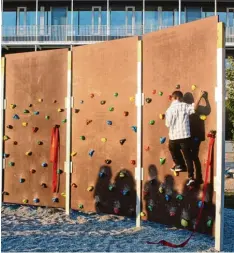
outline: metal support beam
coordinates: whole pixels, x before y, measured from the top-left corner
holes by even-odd
[[[73,0],[71,0],[71,41],[73,41],[73,30],[74,32],[73,27],[73,9],[74,5],[73,7],[74,3]]]
[[[143,0],[143,8],[142,21],[142,32],[144,35],[145,31],[145,0]]]
[[[214,0],[214,11],[216,17],[217,14],[217,0]]]
[[[35,23],[35,24],[36,28],[35,26],[36,30],[36,41],[38,41],[38,0],[36,0],[36,13],[35,20],[36,18]],[[35,52],[36,50],[36,45],[35,47]]]
[[[178,0],[178,13],[179,11],[178,16],[179,14],[178,19],[178,23],[180,26],[181,22],[181,0]]]
[[[109,4],[109,0],[107,0],[107,29],[106,33],[107,31],[107,37],[109,41],[110,29],[110,11]]]

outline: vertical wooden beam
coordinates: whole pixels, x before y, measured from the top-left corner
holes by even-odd
[[[224,182],[225,160],[225,55],[224,32],[224,27],[223,23],[218,23],[217,28],[217,73],[216,101],[217,105],[217,133],[216,148],[217,152],[216,177],[215,183],[216,199],[216,216],[215,221],[216,219],[215,225],[216,223],[215,230],[215,250],[221,251],[223,247],[223,240],[224,226],[223,219],[224,213],[223,215],[224,209]]]

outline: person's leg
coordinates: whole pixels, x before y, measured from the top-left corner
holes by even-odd
[[[181,139],[180,142],[180,146],[182,150],[186,163],[188,171],[188,178],[189,178],[193,179],[194,177],[194,170],[192,157],[191,146],[191,142],[190,138],[186,138],[188,139]]]
[[[176,167],[178,167],[177,169],[179,170],[178,168],[183,168],[184,166],[184,160],[180,150],[180,145],[178,141],[179,140],[169,140],[169,150],[171,154],[173,160]],[[174,168],[171,169],[174,170]]]
[[[202,175],[201,164],[199,157],[199,153],[200,141],[193,141],[192,144],[192,158],[195,166],[196,176],[196,182],[201,183],[203,183]]]

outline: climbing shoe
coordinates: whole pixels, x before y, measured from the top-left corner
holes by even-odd
[[[189,178],[188,183],[185,185],[189,186],[189,187],[194,185],[195,181],[193,178]]]
[[[170,169],[172,170],[170,171],[177,172],[181,172],[183,169],[180,167],[182,166],[176,165]]]

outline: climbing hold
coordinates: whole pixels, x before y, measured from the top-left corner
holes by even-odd
[[[43,145],[43,142],[41,141],[37,141],[38,146],[39,145]]]
[[[39,111],[35,111],[34,114],[35,115],[39,115]]]
[[[85,136],[80,136],[81,141],[82,140],[85,140],[86,139]]]
[[[75,113],[78,113],[80,110],[81,109],[74,109]]]
[[[22,203],[23,202],[25,204],[29,203],[28,202],[28,199],[23,199]]]
[[[25,179],[24,178],[20,178],[19,181],[20,183],[24,183],[25,181]]]
[[[117,92],[113,94],[115,95],[113,96],[118,97],[118,93]]]
[[[32,155],[32,152],[31,151],[27,151],[25,154],[25,155],[30,156]]]
[[[159,118],[163,120],[165,118],[165,114],[159,114]]]
[[[39,97],[38,102],[43,102],[43,100],[44,99],[40,98]]]
[[[80,100],[80,104],[83,104],[85,102],[82,100]]]
[[[150,125],[154,125],[155,124],[155,120],[150,120],[149,123]]]
[[[102,105],[103,105],[107,102],[105,100],[101,100],[100,103]]]
[[[63,119],[62,122],[62,123],[66,123],[67,121],[67,119]]]
[[[136,161],[134,160],[130,160],[130,163],[133,165],[137,164],[136,163]]]
[[[172,100],[172,95],[169,95],[168,98],[170,100]]]
[[[126,139],[122,139],[119,141],[122,146],[126,141]]]
[[[101,140],[104,144],[107,140],[107,138],[101,138]]]
[[[176,207],[171,207],[169,213],[170,216],[173,217],[176,215]]]
[[[123,190],[121,192],[123,196],[125,196],[129,194],[130,190],[128,186],[125,186]]]
[[[114,107],[109,107],[109,111],[114,111]]]
[[[160,164],[163,165],[165,163],[166,159],[167,158],[160,158]]]
[[[156,89],[152,90],[152,94],[156,94],[156,90],[154,90]]]
[[[152,212],[153,210],[153,206],[151,205],[146,206],[148,207],[148,210]]]
[[[22,125],[23,126],[25,127],[29,124],[27,122],[23,122]]]
[[[112,161],[108,159],[106,159],[105,162],[107,164],[111,164]]]
[[[143,192],[143,195],[146,196],[149,194],[149,190],[147,189],[146,188]]]
[[[95,197],[94,203],[95,201],[95,206],[97,207],[100,203],[100,198],[97,194]]]
[[[89,125],[92,121],[93,120],[86,120],[86,125]]]
[[[188,227],[188,221],[184,219],[181,219],[181,225],[184,227]]]
[[[43,188],[47,188],[47,185],[45,183],[41,183],[41,187]]]
[[[36,173],[36,170],[34,169],[30,169],[30,171],[32,174]]]
[[[14,162],[10,162],[7,164],[11,167],[12,167],[16,164]]]
[[[209,228],[212,227],[213,221],[211,217],[208,217],[208,220],[206,224],[208,228],[209,226]]]
[[[34,198],[33,201],[35,203],[39,203],[39,199],[38,198]]]
[[[144,146],[145,151],[149,151],[150,149],[150,147],[148,146]]]
[[[174,176],[179,176],[179,172],[177,171],[172,172],[174,173]]]
[[[119,214],[120,210],[119,208],[115,207],[114,208],[114,212],[115,214]]]
[[[66,193],[64,192],[62,192],[61,195],[62,196],[65,198],[66,198]]]
[[[131,129],[135,132],[137,132],[137,126],[131,126]]]
[[[129,98],[130,102],[134,102],[135,100],[135,96],[134,98],[133,96]]]
[[[72,157],[76,156],[77,152],[72,152],[71,155]]]
[[[13,129],[13,126],[11,125],[7,125],[8,130],[9,129]]]
[[[50,118],[50,116],[46,115],[45,118],[47,120],[51,119]]]
[[[37,127],[32,127],[32,131],[35,133],[40,129]]]
[[[93,98],[94,96],[93,92],[92,94],[91,92],[90,97]]]
[[[91,192],[92,190],[93,192],[94,187],[93,186],[89,186],[87,189],[87,191]]]
[[[151,98],[147,98],[145,99],[146,103],[151,103],[152,101],[152,99]]]
[[[9,195],[9,193],[5,191],[4,192],[3,190],[2,195],[7,196]]]
[[[159,191],[161,194],[164,193],[165,188],[164,185],[160,185],[159,190]]]
[[[205,121],[207,117],[204,115],[200,115],[200,119],[204,121],[204,119]]]
[[[108,121],[110,120],[106,121],[107,123],[107,125],[112,125],[112,121]]]
[[[108,191],[113,191],[115,187],[115,184],[109,184],[108,189],[110,190]]]
[[[11,155],[5,153],[3,154],[3,158],[7,158]]]
[[[73,182],[71,186],[74,188],[77,188],[77,185],[74,183]]]
[[[100,179],[101,178],[105,177],[106,173],[105,173],[104,169],[100,171],[99,174]]]
[[[48,164],[44,162],[44,163],[41,164],[42,167],[47,167],[48,165]]]
[[[57,103],[57,100],[53,100],[53,103]]]
[[[61,112],[63,112],[65,110],[61,108],[57,108],[59,109],[56,111]]]
[[[197,202],[197,204],[198,208],[202,208],[204,205],[204,204],[201,200]]]
[[[123,178],[127,176],[127,174],[126,170],[122,170],[121,172],[120,170],[119,177],[122,178]]]
[[[58,203],[59,201],[60,200],[56,197],[53,197],[52,200],[53,203]]]
[[[12,109],[16,108],[16,104],[11,104],[10,107]]]
[[[27,106],[31,107],[34,105],[30,104]]]
[[[147,215],[143,212],[141,212],[140,215],[141,217],[145,217]]]
[[[63,173],[63,170],[59,169],[57,169],[57,174],[59,174],[59,175]]]
[[[193,92],[196,88],[196,85],[192,85],[191,88]]]
[[[180,89],[180,85],[178,83],[176,86],[176,89]]]
[[[179,194],[176,196],[176,200],[182,201],[183,199],[183,195]]]
[[[14,140],[13,145],[17,145],[18,143],[19,142],[15,141]]]
[[[26,114],[30,113],[29,112],[29,110],[25,109],[23,113]]]
[[[165,196],[165,200],[168,201],[172,200],[171,199],[171,196],[167,194]]]
[[[163,94],[163,92],[161,90],[158,94],[160,95],[158,96],[162,96]]]
[[[89,154],[90,157],[92,157],[95,151],[92,149],[91,149],[88,154]]]
[[[83,209],[84,208],[83,204],[80,204],[79,203],[78,208]]]
[[[17,119],[16,120],[20,119],[20,118],[16,113],[13,117],[13,119]]]
[[[165,143],[166,139],[166,137],[160,137],[160,143],[163,144]]]
[[[128,111],[124,111],[124,116],[128,116],[129,114],[129,112]]]
[[[4,135],[3,138],[4,141],[6,141],[10,139],[7,135]]]

